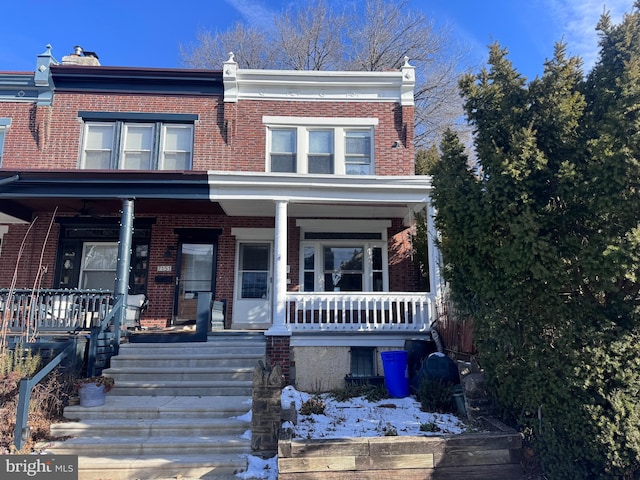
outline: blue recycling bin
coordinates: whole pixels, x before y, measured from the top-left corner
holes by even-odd
[[[407,351],[404,350],[400,351],[391,351],[381,352],[384,372],[385,385],[391,397],[398,398],[403,398],[409,396],[409,388],[408,365],[407,363],[408,355]]]

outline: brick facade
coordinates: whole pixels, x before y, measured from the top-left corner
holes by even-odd
[[[271,116],[378,119],[374,134],[375,176],[409,176],[414,174],[413,120],[415,107],[387,101],[255,100],[240,99],[237,103],[225,103],[221,95],[163,94],[149,93],[107,93],[55,90],[52,105],[0,101],[0,118],[11,118],[11,124],[6,137],[2,170],[78,170],[82,138],[83,122],[78,113],[82,111],[168,114],[177,113],[198,115],[194,125],[193,171],[265,172],[266,134],[263,116]],[[142,318],[144,326],[166,327],[173,315],[174,284],[155,281],[158,266],[170,266],[175,275],[179,239],[175,228],[202,228],[221,229],[217,245],[215,300],[227,300],[226,328],[230,327],[233,310],[236,252],[236,240],[231,234],[231,228],[274,228],[274,217],[244,216],[233,217],[222,214],[170,214],[160,209],[156,212],[146,212],[136,218],[152,217],[154,221],[151,227],[147,291],[150,303]],[[34,213],[35,223],[25,240],[28,225],[12,225],[2,240],[0,259],[0,288],[10,287],[16,271],[15,285],[19,288],[32,288],[39,268],[45,270],[40,287],[53,288],[60,233],[59,224],[51,223],[52,213],[48,210]],[[400,218],[393,218],[388,234],[389,256],[389,286],[391,291],[420,291],[419,271],[412,261],[410,233]],[[300,291],[300,230],[291,216],[288,220],[288,291]],[[276,336],[272,341],[270,358],[281,363],[288,377],[289,360],[282,354],[289,341]],[[20,265],[15,263],[24,240]],[[56,205],[43,203],[42,208],[53,209]],[[398,141],[403,148],[392,148]],[[115,211],[108,215],[115,217],[119,214]],[[46,247],[42,243],[48,235]]]

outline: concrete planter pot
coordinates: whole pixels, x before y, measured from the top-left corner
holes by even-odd
[[[80,402],[80,406],[85,407],[92,407],[104,405],[106,400],[105,385],[98,385],[94,383],[88,383],[81,386],[78,391]]]

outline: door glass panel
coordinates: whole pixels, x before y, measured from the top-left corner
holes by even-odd
[[[195,320],[197,315],[197,300],[199,292],[212,292],[212,286],[213,258],[214,248],[213,244],[203,244],[183,243],[181,249],[181,266],[178,296],[177,321],[181,322]]]
[[[245,299],[249,298],[262,299],[268,299],[268,294],[269,268],[270,262],[270,248],[269,244],[240,244],[240,252],[241,298]]]

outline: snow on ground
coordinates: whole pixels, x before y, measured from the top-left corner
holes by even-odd
[[[420,403],[412,397],[384,399],[376,402],[370,402],[362,397],[356,397],[339,403],[328,394],[313,395],[298,391],[289,385],[282,391],[282,406],[284,410],[294,403],[297,413],[297,425],[289,424],[283,425],[292,430],[294,439],[307,439],[384,436],[394,432],[400,436],[422,436],[446,434],[458,434],[465,431],[466,426],[455,415],[424,412],[420,411]],[[252,456],[248,456],[249,466],[247,471],[236,475],[242,479],[277,480],[277,457],[265,460]],[[313,398],[325,403],[325,414],[300,415],[302,404]],[[240,418],[251,421],[250,413]],[[242,437],[250,438],[251,432],[247,431]],[[421,431],[421,426],[426,429],[436,431]]]

